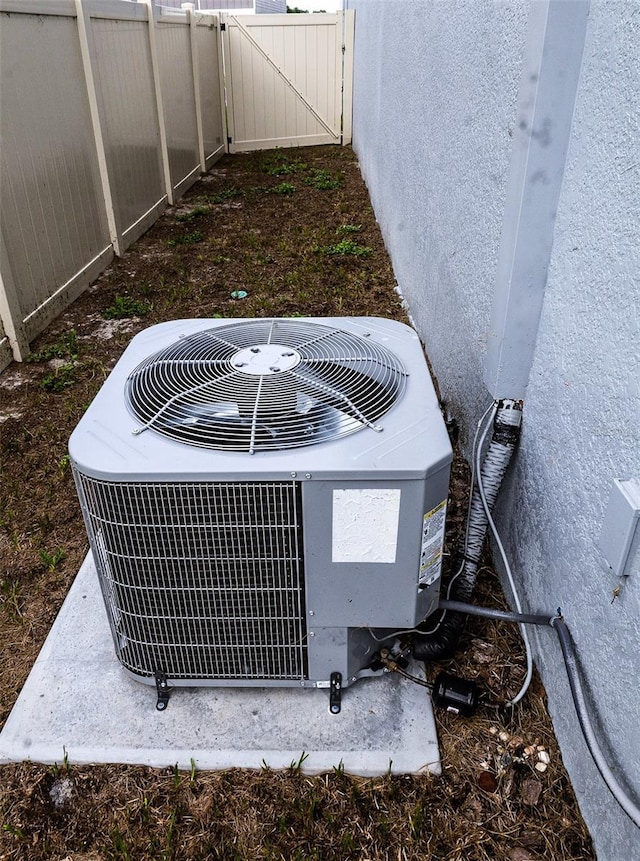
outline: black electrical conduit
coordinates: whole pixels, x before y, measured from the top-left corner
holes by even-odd
[[[574,705],[584,738],[595,765],[608,788],[619,805],[636,826],[640,829],[640,809],[617,780],[600,747],[589,715],[579,674],[576,654],[570,632],[560,612],[552,615],[509,612],[491,608],[481,607],[458,601],[441,599],[437,608],[462,614],[474,615],[521,624],[529,624],[552,627],[557,635],[563,656]]]

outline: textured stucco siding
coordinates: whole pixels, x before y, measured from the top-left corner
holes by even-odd
[[[612,479],[640,476],[640,161],[638,151],[640,107],[640,4],[599,1],[591,5],[582,71],[534,360],[526,396],[523,438],[508,496],[504,501],[505,530],[530,608],[561,606],[572,631],[605,737],[612,741],[611,757],[638,792],[640,777],[640,566],[624,582],[601,568],[597,546]],[[555,644],[539,635],[542,668],[555,727],[572,780],[601,859],[640,858],[640,833],[619,810],[602,785],[581,740]],[[623,587],[620,596],[611,603],[616,585]]]
[[[596,548],[612,479],[640,476],[640,286],[639,236],[640,164],[638,157],[640,1],[597,0],[591,4],[571,138],[558,209],[548,279],[526,397],[523,438],[497,512],[527,609],[552,611],[561,606],[573,633],[609,757],[639,796],[640,782],[640,561],[624,584],[603,569]],[[429,2],[418,0],[348,0],[356,12],[354,143],[403,295],[426,346],[444,398],[459,419],[466,453],[482,407],[490,400],[482,375],[511,157],[511,141],[527,26],[529,3]],[[640,860],[640,834],[615,803],[593,766],[580,736],[557,643],[550,631],[532,635],[559,742],[600,861]],[[611,603],[615,586],[622,585],[621,595]]]
[[[526,33],[527,7],[525,3],[431,2],[427,0],[349,0],[349,8],[356,8],[354,91],[354,145],[393,264],[398,284],[426,346],[444,396],[453,412],[463,418],[462,431],[467,439],[489,397],[482,382],[482,359],[485,351],[500,236],[523,47]]]

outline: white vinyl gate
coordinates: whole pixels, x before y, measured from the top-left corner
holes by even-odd
[[[342,13],[240,16],[220,15],[223,54],[229,152],[331,143],[351,143],[351,130],[354,11]]]

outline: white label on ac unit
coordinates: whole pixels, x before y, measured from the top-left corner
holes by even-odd
[[[442,562],[442,554],[446,517],[446,500],[424,515],[419,577],[419,585],[424,586],[430,585],[440,577]]]
[[[395,563],[397,550],[401,489],[379,489],[369,488],[367,489],[334,489],[333,497],[332,562],[383,563]]]

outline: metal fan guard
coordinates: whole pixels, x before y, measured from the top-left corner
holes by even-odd
[[[128,377],[126,389],[127,406],[142,425],[133,432],[137,434],[149,429],[180,442],[211,449],[249,452],[295,448],[330,441],[368,427],[380,432],[378,421],[404,393],[407,374],[399,358],[370,338],[316,323],[285,319],[244,321],[211,328],[183,338],[146,359]]]

